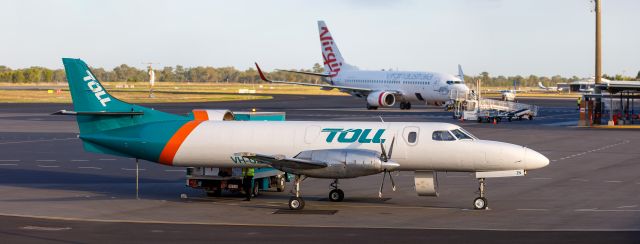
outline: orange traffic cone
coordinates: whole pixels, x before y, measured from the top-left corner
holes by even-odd
[[[493,118],[493,124],[496,125],[497,123],[497,119],[495,118]]]

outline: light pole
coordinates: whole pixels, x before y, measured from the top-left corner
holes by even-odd
[[[594,11],[596,19],[595,28],[595,75],[594,84],[595,82],[594,92],[596,96],[595,104],[595,108],[596,114],[599,114],[600,116],[596,116],[593,118],[598,120],[593,122],[596,124],[601,124],[602,106],[602,102],[601,95],[602,97],[602,92],[599,87],[602,82],[602,74],[601,51],[601,0],[593,0],[594,4]]]
[[[601,81],[602,74],[601,51],[601,11],[600,0],[594,0],[595,8],[596,25],[595,42],[595,81],[596,85],[601,84],[602,80]]]

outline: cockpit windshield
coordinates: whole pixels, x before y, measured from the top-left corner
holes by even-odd
[[[434,131],[432,135],[432,139],[435,141],[445,141],[466,140],[477,140],[477,138],[468,132],[461,128],[460,128],[453,130],[449,131],[445,130],[438,131]]]
[[[459,140],[473,140],[473,138],[469,135],[468,135],[459,129],[455,129],[457,130],[452,130],[451,133]]]
[[[446,83],[449,85],[460,84],[464,84],[464,82],[459,80],[448,80]]]
[[[434,131],[432,135],[432,139],[436,141],[454,141],[457,139],[448,131],[445,130],[441,131]]]

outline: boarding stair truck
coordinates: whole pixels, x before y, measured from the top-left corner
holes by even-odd
[[[223,168],[201,167],[188,167],[186,173],[186,183],[188,187],[199,189],[203,189],[209,197],[220,196],[225,192],[232,193],[243,193],[243,181],[242,168]],[[289,177],[286,173],[270,167],[264,168],[254,168],[254,186],[251,193],[255,196],[259,196],[260,191],[271,190],[282,192],[285,190],[285,184],[289,181]],[[285,112],[238,112],[232,113],[227,110],[201,110],[207,112],[210,119],[212,114],[224,114],[221,120],[254,121],[281,121],[285,120]],[[246,163],[244,158],[231,156],[233,160],[243,161],[240,163]]]
[[[516,102],[477,98],[473,99],[457,98],[451,103],[454,104],[453,113],[454,119],[458,119],[482,122],[499,122],[504,119],[505,119],[511,122],[514,119],[522,120],[524,118],[531,120],[538,115],[538,107],[534,105],[530,105]]]

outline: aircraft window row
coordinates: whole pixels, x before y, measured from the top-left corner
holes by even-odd
[[[363,84],[368,83],[391,84],[404,84],[423,85],[428,85],[431,83],[427,81],[402,81],[382,80],[346,80],[347,82],[354,83]],[[448,81],[448,85],[449,83],[454,81]]]
[[[366,83],[371,83],[388,84],[400,84],[400,81],[382,80],[347,80],[347,82],[356,83],[361,83],[359,84]]]
[[[427,81],[404,81],[403,84],[407,84],[422,85],[428,85],[431,83]]]
[[[461,129],[455,129],[457,130],[448,131],[444,130],[440,131],[434,131],[432,135],[432,139],[436,141],[445,141],[466,140],[472,140],[477,139],[467,132]]]
[[[462,84],[465,82],[461,81],[456,81],[448,80],[450,81],[445,82],[450,85],[455,84]]]

